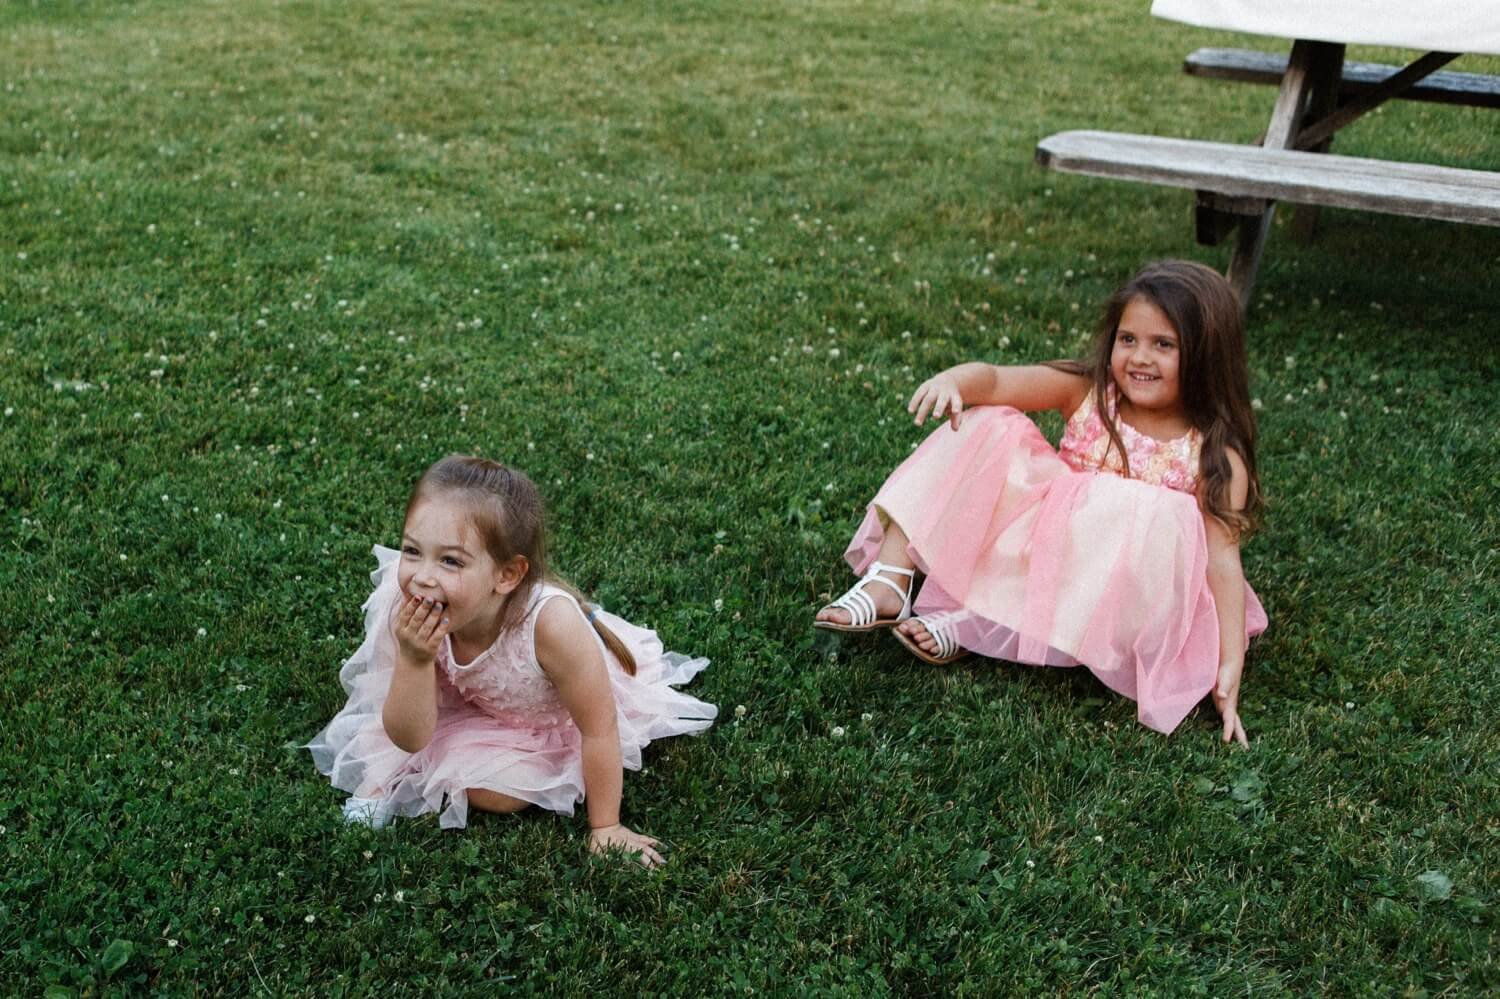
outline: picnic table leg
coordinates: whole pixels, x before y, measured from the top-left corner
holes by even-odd
[[[1285,149],[1292,147],[1306,115],[1313,82],[1322,70],[1323,64],[1332,59],[1335,51],[1342,59],[1342,46],[1331,43],[1297,40],[1294,44],[1262,145],[1267,148]],[[1240,219],[1238,237],[1228,271],[1228,277],[1243,307],[1247,307],[1266,239],[1274,217],[1275,203],[1267,200],[1263,212]]]
[[[1316,66],[1312,81],[1312,90],[1307,109],[1307,124],[1313,124],[1330,114],[1337,108],[1346,47],[1341,44],[1329,44],[1328,51],[1315,60]],[[1293,238],[1302,243],[1310,243],[1316,235],[1320,209],[1315,205],[1297,205],[1293,217]],[[1327,152],[1332,142],[1332,135],[1310,148],[1314,152]]]

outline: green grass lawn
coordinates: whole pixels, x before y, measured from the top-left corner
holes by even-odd
[[[1273,623],[1249,659],[1243,699],[1252,751],[1223,748],[1207,704],[1166,739],[1085,674],[979,661],[933,671],[884,640],[815,638],[810,613],[849,580],[839,556],[870,494],[919,439],[903,408],[917,380],[957,360],[1034,361],[1076,352],[1103,296],[1146,259],[1183,255],[1225,266],[1226,252],[1193,244],[1189,193],[1050,174],[1031,163],[1038,138],[1084,126],[1245,141],[1265,126],[1272,90],[1186,78],[1179,60],[1201,44],[1282,47],[1151,20],[1144,1],[585,3],[12,0],[0,16],[0,992],[308,994],[513,988],[570,993],[1199,993],[1472,994],[1500,987],[1496,940],[1500,493],[1496,230],[1335,211],[1312,246],[1275,230],[1248,323],[1268,517],[1243,557]],[[373,542],[393,543],[407,489],[426,464],[450,451],[475,451],[525,467],[549,498],[557,566],[616,610],[715,663],[690,689],[724,710],[710,734],[656,745],[626,785],[625,820],[669,844],[670,866],[657,875],[587,858],[583,818],[482,818],[461,834],[418,819],[381,832],[341,825],[340,800],[299,749],[343,703],[336,669],[358,643]],[[1500,170],[1495,111],[1393,104],[1339,136],[1337,151]],[[1500,60],[1467,59],[1454,68],[1500,72]]]

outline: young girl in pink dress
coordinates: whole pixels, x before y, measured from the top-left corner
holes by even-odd
[[[621,824],[622,768],[641,769],[641,749],[654,739],[707,730],[717,708],[673,689],[701,671],[708,662],[665,651],[656,636],[592,605],[546,569],[542,504],[537,489],[522,472],[482,459],[452,455],[431,466],[417,483],[408,504],[400,552],[376,546],[375,590],[366,603],[366,639],[339,674],[349,700],[330,724],[309,745],[319,770],[352,796],[345,806],[346,817],[381,825],[395,816],[439,812],[442,827],[464,827],[469,807],[509,814],[533,805],[571,815],[577,802],[587,800],[591,850],[624,849],[650,867],[662,862],[655,840]]]
[[[908,406],[919,426],[928,416],[949,418],[884,482],[844,556],[861,580],[816,616],[815,625],[845,632],[895,627],[896,639],[925,661],[942,664],[972,653],[1038,665],[1087,667],[1110,688],[1136,701],[1141,723],[1167,733],[1210,691],[1222,718],[1222,738],[1249,745],[1237,705],[1246,646],[1267,624],[1266,614],[1242,575],[1238,543],[1254,526],[1261,508],[1240,309],[1231,288],[1219,273],[1196,263],[1169,261],[1146,266],[1108,300],[1089,360],[1020,367],[970,363],[943,371],[919,386]],[[1056,452],[1022,411],[1061,410],[1067,427]],[[914,601],[916,574],[926,576]]]

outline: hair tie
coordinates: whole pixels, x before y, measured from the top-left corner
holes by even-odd
[[[595,622],[596,616],[598,610],[597,606],[589,611],[586,617],[588,622],[592,624]]]

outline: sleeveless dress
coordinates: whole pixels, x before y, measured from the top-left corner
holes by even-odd
[[[438,725],[428,746],[409,754],[390,741],[383,728],[382,711],[395,664],[396,644],[391,621],[398,603],[397,551],[376,545],[375,591],[365,603],[366,633],[362,646],[344,663],[339,676],[349,700],[328,726],[307,745],[320,772],[352,796],[344,807],[346,818],[382,826],[395,817],[439,812],[442,828],[462,828],[467,823],[467,788],[492,790],[568,816],[584,797],[580,733],[534,655],[534,628],[542,605],[560,599],[584,615],[572,595],[548,583],[534,586],[525,618],[470,663],[458,663],[446,638],[436,657]],[[633,653],[638,672],[630,676],[596,636],[613,686],[623,767],[640,770],[643,749],[651,740],[708,730],[718,708],[672,688],[693,679],[709,661],[665,651],[657,635],[600,609],[596,615]]]
[[[888,478],[870,505],[844,557],[862,575],[877,555],[889,517],[899,523],[910,539],[907,553],[926,578],[913,606],[920,615],[940,615],[963,648],[985,656],[1029,664],[1068,667],[1083,664],[1109,688],[1137,702],[1140,723],[1167,734],[1213,689],[1219,663],[1219,629],[1215,603],[1207,581],[1207,542],[1196,495],[1201,439],[1196,430],[1170,442],[1157,441],[1116,418],[1133,477],[1126,479],[1090,392],[1070,418],[1057,452],[1028,417],[1011,407],[979,407],[965,412],[957,432],[943,424]],[[1246,585],[1245,642],[1264,631],[1268,619],[1255,593]]]

